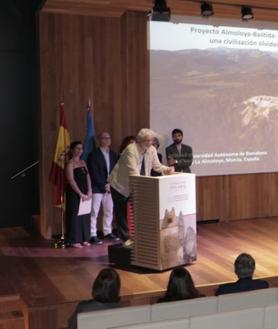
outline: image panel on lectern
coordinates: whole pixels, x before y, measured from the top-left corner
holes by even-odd
[[[163,179],[160,182],[160,250],[161,264],[162,268],[168,268],[189,263],[196,260],[197,256],[196,220],[196,209],[195,186],[195,175],[191,174],[185,174],[173,176],[171,180]]]

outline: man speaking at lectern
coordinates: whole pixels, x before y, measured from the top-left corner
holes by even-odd
[[[114,205],[115,214],[118,231],[120,237],[123,241],[124,246],[130,246],[132,242],[129,238],[129,235],[127,221],[127,202],[130,195],[129,184],[129,176],[141,175],[150,176],[152,169],[163,174],[171,174],[174,172],[174,168],[165,166],[160,163],[157,155],[157,151],[153,145],[152,145],[155,134],[151,129],[143,128],[138,133],[136,137],[136,143],[129,144],[122,153],[108,180],[110,184],[112,197]]]

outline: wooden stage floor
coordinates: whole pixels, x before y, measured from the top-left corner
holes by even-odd
[[[44,318],[49,316],[56,317],[56,322],[51,323],[51,328],[60,328],[65,327],[65,320],[72,311],[78,301],[90,298],[91,285],[99,270],[109,265],[107,254],[107,241],[102,245],[88,247],[80,250],[71,248],[63,249],[53,249],[49,242],[35,237],[21,228],[0,229],[0,297],[19,293],[30,309],[30,329],[50,328],[50,324],[46,324]],[[252,254],[256,260],[256,277],[270,278],[271,285],[276,285],[278,273],[278,217],[269,219],[258,219],[198,225],[198,258],[195,264],[187,266],[197,286],[209,294],[213,294],[215,286],[221,283],[236,280],[233,271],[233,262],[239,253],[244,252]],[[170,271],[159,273],[143,270],[127,270],[119,269],[122,285],[121,294],[124,301],[130,304],[137,304],[153,301],[162,294],[166,287]]]

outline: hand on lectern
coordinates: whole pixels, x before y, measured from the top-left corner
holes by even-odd
[[[171,166],[167,168],[169,169],[166,170],[166,174],[169,175],[176,173],[175,172],[175,168]]]

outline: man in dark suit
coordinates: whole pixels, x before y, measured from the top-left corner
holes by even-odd
[[[183,133],[181,129],[175,128],[172,132],[172,134],[173,144],[172,144],[166,148],[166,154],[167,162],[169,166],[173,166],[175,167],[175,171],[180,172],[190,173],[191,172],[190,167],[192,163],[193,158],[193,154],[192,149],[189,145],[182,144],[183,137]]]
[[[103,228],[104,238],[113,241],[120,240],[112,232],[113,208],[113,203],[110,191],[110,185],[107,181],[107,179],[118,159],[117,154],[110,149],[111,143],[111,138],[109,132],[103,132],[98,136],[99,146],[96,150],[89,154],[87,164],[92,183],[92,201],[91,224],[91,244],[98,244],[102,243],[97,236],[97,219],[101,204],[103,208]]]
[[[241,253],[236,259],[234,265],[235,272],[238,277],[238,281],[231,283],[220,285],[216,291],[216,295],[218,295],[248,291],[260,289],[264,289],[270,287],[267,281],[259,279],[253,280],[253,276],[255,269],[255,262],[254,258],[250,255],[245,253]]]

